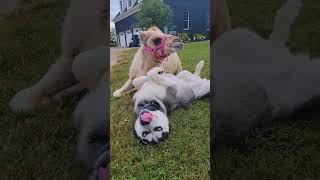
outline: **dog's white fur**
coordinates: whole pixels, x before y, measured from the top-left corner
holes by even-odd
[[[196,67],[195,73],[193,74],[186,70],[182,71],[175,76],[175,75],[168,73],[161,73],[165,70],[160,67],[156,67],[149,71],[146,76],[139,77],[134,80],[134,84],[137,89],[139,89],[135,94],[133,98],[134,100],[134,109],[137,115],[140,113],[139,106],[140,102],[155,100],[160,106],[162,110],[153,111],[149,111],[154,115],[154,118],[150,124],[146,125],[142,125],[140,122],[139,116],[136,120],[135,125],[135,133],[138,138],[143,142],[148,143],[152,142],[157,143],[162,140],[164,133],[166,136],[169,131],[169,121],[167,116],[167,112],[171,111],[180,106],[186,105],[188,103],[193,100],[201,98],[209,93],[210,93],[210,80],[204,79],[199,76],[204,63],[202,60]],[[150,133],[145,137],[141,136],[146,131]],[[161,127],[161,130],[154,130],[155,127]]]
[[[137,77],[146,75],[148,71],[154,67],[159,66],[163,67],[167,73],[177,74],[181,71],[182,67],[178,54],[175,52],[179,50],[171,47],[166,44],[165,45],[166,50],[164,51],[169,51],[170,55],[167,57],[168,58],[161,63],[159,63],[154,61],[152,56],[150,56],[145,52],[143,48],[144,44],[150,43],[151,39],[155,37],[155,36],[159,36],[163,35],[163,32],[156,27],[150,27],[147,31],[143,32],[140,32],[140,35],[141,46],[136,53],[129,69],[129,78],[124,85],[120,89],[116,90],[113,94],[114,97],[118,97],[129,91],[133,88],[132,83],[133,79]],[[174,38],[170,35],[169,39],[170,38]],[[147,45],[153,46],[154,45],[150,44]],[[146,40],[142,40],[144,39],[145,36]]]
[[[217,134],[214,140],[219,143],[232,143],[238,140],[242,136],[247,134],[250,128],[254,128],[259,123],[265,120],[284,115],[288,115],[320,94],[320,61],[314,60],[310,61],[308,57],[304,55],[297,55],[291,54],[285,44],[289,36],[290,28],[302,5],[301,0],[288,0],[286,4],[278,11],[270,39],[264,40],[255,33],[245,29],[235,29],[225,33],[219,38],[215,42],[212,47],[214,58],[213,67],[215,67],[213,73],[214,88],[215,92],[213,101],[214,113],[213,119],[216,125],[212,131]]]
[[[44,102],[49,102],[52,97],[64,89],[69,87],[77,83],[77,80],[73,77],[72,68],[76,56],[85,51],[106,45],[106,39],[104,38],[106,33],[104,9],[105,9],[105,5],[104,1],[98,0],[91,1],[79,0],[72,0],[63,25],[62,46],[61,50],[62,52],[60,56],[56,61],[56,63],[51,66],[48,71],[43,77],[43,78],[34,85],[18,92],[12,99],[10,103],[11,109],[15,111],[32,111],[41,108],[45,105]],[[104,63],[108,63],[106,59]]]
[[[108,141],[108,116],[107,111],[108,107],[106,82],[109,74],[107,66],[108,66],[109,51],[106,46],[106,36],[107,32],[106,19],[107,19],[105,11],[106,5],[104,0],[72,0],[63,24],[62,47],[60,56],[39,82],[32,86],[18,92],[11,100],[10,106],[13,111],[24,111],[28,112],[40,109],[48,104],[52,104],[57,94],[61,94],[68,89],[73,89],[72,86],[86,88],[89,92],[79,103],[75,111],[75,122],[76,126],[79,131],[78,156],[82,166],[85,178],[89,176],[96,177],[98,172],[92,172],[99,151]]]

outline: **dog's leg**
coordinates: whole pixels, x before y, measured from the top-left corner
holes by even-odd
[[[195,81],[201,79],[200,77],[201,71],[204,65],[204,61],[203,60],[199,62],[196,66],[194,74],[193,74],[190,72],[186,70],[183,71],[178,74],[177,75],[178,78],[185,80]]]
[[[201,79],[199,75],[192,74],[192,73],[186,70],[184,70],[178,74],[177,77],[177,78],[187,81],[191,82],[189,81],[196,81],[200,79]]]
[[[198,76],[200,76],[202,69],[204,65],[204,61],[202,59],[196,66],[196,68],[194,74]]]
[[[10,103],[10,107],[15,111],[32,111],[36,109],[40,108],[44,106],[44,102],[47,102],[48,98],[49,98],[62,89],[69,87],[77,82],[73,76],[71,70],[71,64],[72,60],[68,58],[62,58],[57,61],[57,63],[52,65],[51,66],[48,71],[40,81],[33,86],[29,88],[19,91],[12,99]]]
[[[278,11],[274,21],[273,30],[272,34],[270,36],[270,40],[276,45],[285,46],[285,44],[288,39],[291,24],[293,23],[299,12],[301,8],[302,4],[301,0],[287,0],[287,1]]]
[[[176,89],[177,89],[177,85],[176,82],[166,77],[162,76],[163,71],[164,72],[163,68],[159,67],[156,67],[152,69],[147,73],[147,77],[149,81],[150,80],[162,86],[168,87],[172,87]]]
[[[133,81],[133,85],[138,91],[142,86],[147,80],[147,76],[142,76],[135,78]]]
[[[179,60],[179,64],[175,73],[174,74],[176,75],[182,71],[182,65],[179,57],[178,56]]]
[[[121,96],[128,91],[133,88],[133,83],[132,85],[133,80],[132,79],[128,79],[124,85],[123,86],[123,87],[115,91],[113,94],[114,97],[119,97]]]
[[[79,81],[82,86],[90,90],[91,91],[95,88],[98,82],[101,77],[105,72],[107,67],[108,57],[109,57],[107,47],[100,47],[87,51],[86,51],[75,57],[74,61],[72,65],[72,71],[76,79]]]
[[[195,98],[198,99],[203,97],[209,94],[210,92],[210,80],[200,80],[204,82],[199,86],[200,85],[195,86],[192,88],[195,95]]]

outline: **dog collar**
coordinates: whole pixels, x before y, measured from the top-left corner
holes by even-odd
[[[157,62],[161,62],[167,57],[169,56],[165,54],[164,49],[164,41],[166,40],[167,36],[165,33],[161,38],[161,40],[160,44],[156,46],[153,48],[145,44],[144,46],[144,50],[152,54],[152,55]]]

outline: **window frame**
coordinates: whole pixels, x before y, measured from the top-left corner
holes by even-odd
[[[190,12],[188,11],[184,11],[183,17],[183,21],[184,23],[183,25],[184,27],[183,26],[184,30],[189,30],[190,28]],[[187,13],[188,17],[186,21],[185,19],[185,13]],[[187,28],[185,28],[185,22],[187,22]]]

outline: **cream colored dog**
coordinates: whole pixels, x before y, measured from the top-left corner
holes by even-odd
[[[137,77],[146,75],[148,71],[155,67],[159,66],[165,69],[165,73],[178,74],[182,69],[182,67],[179,56],[176,52],[183,48],[183,44],[179,38],[175,36],[171,35],[166,35],[158,28],[154,26],[140,33],[140,38],[141,46],[135,55],[129,70],[129,78],[122,88],[116,90],[113,94],[114,97],[118,97],[129,91],[133,89],[132,81]]]

